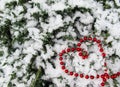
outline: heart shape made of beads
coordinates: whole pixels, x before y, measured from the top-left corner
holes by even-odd
[[[71,76],[79,77],[78,76],[81,78],[91,79],[91,80],[96,78],[97,79],[101,78],[102,80],[101,84],[100,84],[102,87],[105,86],[105,82],[109,79],[112,78],[110,79],[114,79],[118,77],[119,75],[120,77],[120,72],[115,73],[111,75],[109,73],[108,75],[108,70],[106,60],[105,56],[106,58],[106,53],[105,53],[101,43],[101,40],[100,40],[95,37],[94,38],[90,36],[89,37],[85,36],[86,37],[81,38],[79,42],[77,44],[77,48],[71,47],[73,48],[67,48],[63,50],[59,53],[59,57],[61,68],[65,73]],[[88,59],[89,57],[89,53],[88,55],[87,51],[84,50],[81,46],[81,44],[84,42],[88,42],[86,41],[95,42],[96,43],[99,49],[99,51],[101,54],[103,58],[104,61],[105,59],[104,64],[104,68],[105,66],[104,73],[100,75],[98,73],[96,76],[90,75],[86,75],[83,73],[79,73],[71,71],[66,68],[65,63],[63,60],[64,60],[63,55],[67,53],[74,52],[78,52],[78,54],[81,58],[82,56],[82,59]]]

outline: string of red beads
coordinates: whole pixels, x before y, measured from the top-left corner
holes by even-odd
[[[95,79],[96,78],[97,79],[102,78],[102,83],[99,85],[104,86],[105,86],[105,81],[106,83],[107,79],[111,78],[112,79],[118,78],[116,77],[120,76],[120,72],[118,72],[114,74],[110,75],[107,73],[106,73],[108,69],[103,70],[106,72],[101,75],[96,74],[98,75],[95,76],[91,75],[86,75],[83,73],[78,74],[78,73],[71,71],[70,72],[67,68],[66,70],[65,63],[63,61],[63,57],[62,56],[66,53],[72,52],[76,51],[79,52],[79,56],[83,59],[87,59],[89,55],[88,55],[87,51],[85,51],[82,47],[81,49],[81,44],[86,41],[96,42],[98,46],[99,50],[99,52],[101,52],[102,57],[105,58],[106,57],[106,53],[105,53],[100,40],[99,41],[96,37],[92,38],[90,35],[90,37],[84,36],[86,37],[81,38],[79,43],[77,43],[77,46],[79,47],[75,48],[67,48],[66,50],[62,50],[59,54],[60,57],[59,58],[62,71],[63,70],[65,70],[63,71],[69,75],[77,77],[79,76],[80,78],[91,79]],[[105,61],[104,66],[105,68],[107,65]]]

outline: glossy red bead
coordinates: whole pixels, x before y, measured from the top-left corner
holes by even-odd
[[[91,74],[90,79],[94,79],[94,76],[92,75]]]
[[[102,53],[102,56],[105,57],[107,55],[104,53]]]
[[[104,78],[102,79],[104,83],[105,82],[108,81]]]
[[[77,46],[81,46],[81,43],[78,43]]]
[[[81,51],[81,48],[76,48],[77,51]]]
[[[92,40],[92,37],[89,37],[88,40]]]
[[[81,44],[84,40],[82,39],[80,39]]]
[[[84,36],[84,40],[87,40],[88,39],[87,36]]]
[[[103,74],[102,73],[101,78],[105,78],[105,75]]]
[[[64,54],[60,53],[59,52],[59,56],[62,56]]]
[[[97,75],[96,78],[99,78],[101,76]]]
[[[82,52],[81,53],[80,51],[79,56],[82,56]]]
[[[102,81],[101,86],[105,86],[105,83],[103,82]]]
[[[63,55],[65,53],[67,52],[64,50],[62,50]]]
[[[105,62],[104,64],[105,68],[107,65]]]
[[[98,51],[103,52],[103,48],[99,48],[101,49]]]
[[[66,73],[70,72],[66,69],[65,72]]]
[[[67,48],[67,52],[70,52],[72,50],[69,48]]]
[[[75,48],[71,48],[72,52],[75,51]]]
[[[89,79],[89,75],[86,75],[85,78],[88,79]]]
[[[99,40],[97,40],[97,43],[101,43],[101,41]]]
[[[65,68],[65,66],[60,67],[62,68],[63,71]]]
[[[64,65],[64,62],[60,62],[60,65]]]
[[[80,74],[80,77],[83,78],[85,76],[82,74]]]
[[[74,76],[77,77],[78,77],[78,73],[75,73]]]
[[[97,44],[99,45],[97,46],[102,48],[102,44]]]
[[[59,60],[62,61],[63,59],[64,58],[60,57]]]
[[[93,41],[96,42],[97,40],[97,38],[93,38]]]
[[[73,72],[70,72],[70,75],[73,75]]]

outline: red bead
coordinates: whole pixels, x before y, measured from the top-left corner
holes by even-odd
[[[94,75],[93,77],[91,74],[90,79],[94,79]]]
[[[67,52],[64,50],[62,50],[63,55],[65,53]]]
[[[103,82],[102,81],[101,86],[105,86],[105,83]]]
[[[71,51],[70,48],[67,48],[67,52],[70,52]]]
[[[78,77],[78,73],[75,73],[74,76],[77,77]]]
[[[60,67],[64,70],[65,68],[65,66]]]
[[[109,76],[113,79],[114,79],[114,75]]]
[[[86,56],[82,56],[82,59],[86,59]]]
[[[99,48],[101,49],[98,51],[103,52],[103,48]]]
[[[85,76],[82,74],[80,74],[80,77],[83,78]]]
[[[88,55],[85,55],[85,59],[89,58],[88,57]]]
[[[106,72],[109,70],[107,69],[103,70]]]
[[[82,56],[82,52],[81,53],[80,51],[79,56]]]
[[[117,78],[117,74],[114,74],[114,77]]]
[[[97,43],[101,43],[101,41],[99,40],[97,40]]]
[[[101,78],[104,78],[106,76],[103,74],[102,73]]]
[[[96,78],[99,78],[99,75],[97,75]]]
[[[120,76],[120,72],[117,72],[117,76]]]
[[[78,43],[77,46],[81,46],[81,43]]]
[[[93,41],[96,42],[97,40],[97,38],[93,38]]]
[[[89,79],[89,76],[87,75],[84,77],[87,79]]]
[[[60,57],[59,60],[62,61],[63,59],[64,58]]]
[[[104,81],[102,82],[106,82],[106,79],[105,78],[101,79]]]
[[[80,39],[81,44],[84,40],[82,39]]]
[[[98,44],[98,47],[102,47],[102,44]]]
[[[104,62],[104,66],[107,66],[106,62],[105,64]]]
[[[73,75],[73,72],[70,72],[70,75]]]
[[[66,68],[65,73],[68,73],[68,70]]]
[[[81,48],[76,48],[77,51],[81,51]]]
[[[88,40],[92,40],[92,37],[89,37]]]
[[[75,51],[75,48],[70,49],[73,51]]]
[[[108,73],[104,73],[104,76],[109,79],[109,74]]]
[[[84,40],[87,40],[87,36],[84,36]]]
[[[109,73],[104,73],[105,76],[109,75],[107,74]]]
[[[64,65],[64,62],[60,62],[60,65]]]
[[[102,53],[102,56],[105,57],[107,55],[104,53]]]
[[[64,54],[60,53],[59,56],[62,56]]]
[[[117,77],[117,74],[114,74],[110,76],[113,78],[113,79]]]

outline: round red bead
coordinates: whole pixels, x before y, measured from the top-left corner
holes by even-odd
[[[82,56],[82,52],[81,53],[80,51],[79,56]]]
[[[90,76],[86,75],[85,78],[88,79],[89,77]]]
[[[100,52],[103,52],[103,48],[100,48]]]
[[[117,76],[120,76],[120,72],[117,72]]]
[[[102,81],[101,86],[105,86],[105,83],[103,82]]]
[[[68,73],[68,70],[66,68],[65,73]]]
[[[94,75],[93,77],[91,74],[90,79],[94,79]]]
[[[63,59],[64,58],[60,57],[59,60],[62,61]]]
[[[75,51],[75,48],[70,49],[73,51]]]
[[[62,50],[63,55],[65,53],[67,52],[64,50]]]
[[[104,73],[102,76],[101,74],[101,78],[104,78],[105,77]]]
[[[97,75],[96,78],[99,78],[99,75]]]
[[[98,44],[98,47],[102,47],[102,44]]]
[[[84,40],[87,40],[87,36],[84,36]]]
[[[102,82],[106,82],[106,79],[105,78],[101,79],[104,81]]]
[[[98,40],[95,38],[93,38],[93,41],[96,42]]]
[[[105,57],[107,55],[104,53],[102,53],[102,56]]]
[[[64,62],[60,62],[60,65],[64,65]]]
[[[81,48],[76,48],[77,51],[81,51]]]
[[[77,46],[81,46],[81,43],[78,43]]]
[[[82,39],[80,39],[81,44],[84,40]]]
[[[60,67],[64,70],[65,68],[65,66]]]
[[[70,72],[70,75],[73,75],[73,72]]]
[[[99,40],[97,40],[97,43],[101,43],[101,41]]]
[[[82,56],[82,59],[86,59],[86,56]]]
[[[80,74],[80,77],[83,78],[85,76],[82,74]]]
[[[92,37],[89,37],[88,40],[92,40]]]
[[[70,52],[71,51],[70,48],[67,48],[67,52]]]
[[[106,62],[105,64],[104,62],[104,66],[107,66]]]
[[[64,54],[60,53],[59,56],[62,56]]]
[[[78,77],[78,73],[75,73],[74,76],[77,77]]]

